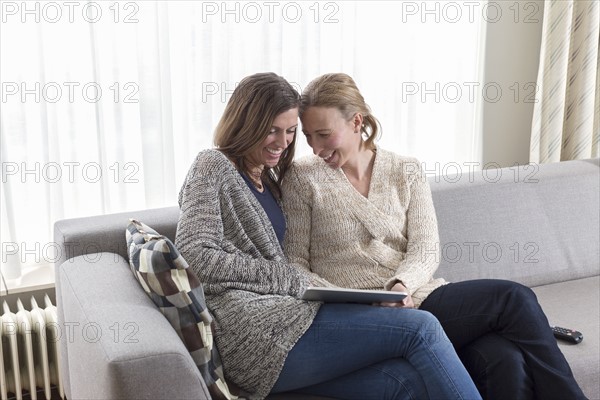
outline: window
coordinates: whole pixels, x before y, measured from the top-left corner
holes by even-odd
[[[479,161],[479,102],[481,98],[481,56],[483,2],[348,1],[342,2],[4,2],[2,6],[1,62],[2,84],[2,236],[3,272],[15,278],[24,267],[53,263],[56,247],[52,245],[52,227],[55,220],[112,212],[175,205],[179,188],[197,151],[212,146],[212,132],[235,85],[244,76],[261,71],[273,71],[287,78],[300,90],[313,78],[325,72],[346,72],[353,77],[384,129],[380,145],[398,153],[415,156],[428,163]],[[300,137],[298,157],[311,151]]]

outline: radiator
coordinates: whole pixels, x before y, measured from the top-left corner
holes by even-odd
[[[11,311],[5,300],[3,304],[3,312],[0,316],[0,336],[1,340],[0,353],[0,400],[28,398],[34,400],[45,395],[45,399],[51,399],[52,393],[57,394],[64,400],[64,392],[61,382],[61,373],[58,360],[58,343],[60,331],[57,321],[57,311],[47,294],[44,299],[44,306],[40,307],[32,296],[31,301],[31,307],[27,310],[19,298],[15,310]]]

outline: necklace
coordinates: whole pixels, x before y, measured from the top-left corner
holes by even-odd
[[[258,190],[261,191],[263,190],[263,185],[261,177],[262,175],[262,170],[258,170],[260,171],[248,171],[248,176],[249,178]]]

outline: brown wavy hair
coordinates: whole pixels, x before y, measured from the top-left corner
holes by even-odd
[[[378,120],[372,113],[370,108],[365,101],[356,84],[352,78],[348,75],[343,73],[329,73],[316,78],[309,83],[303,91],[301,98],[299,113],[301,119],[304,112],[310,107],[324,107],[337,108],[348,121],[358,112],[362,114],[363,118],[363,124],[361,128],[361,135],[366,136],[364,142],[367,148],[373,150],[375,149],[374,141],[380,136],[381,126]]]
[[[300,101],[300,95],[293,86],[282,77],[272,73],[258,73],[244,78],[235,89],[215,130],[214,139],[214,145],[231,160],[242,173],[249,174],[251,166],[248,162],[247,157],[250,153],[257,149],[269,134],[274,120],[278,115],[291,109],[299,107]],[[294,138],[282,154],[278,165],[272,168],[265,168],[261,177],[273,192],[277,198],[281,198],[280,184],[292,163],[295,150],[296,134]]]

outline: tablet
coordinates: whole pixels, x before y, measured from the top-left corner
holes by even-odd
[[[382,302],[397,302],[403,300],[408,294],[404,292],[377,290],[369,290],[338,288],[314,287],[310,287],[303,293],[302,300],[319,301],[330,303],[364,303],[368,304]]]

